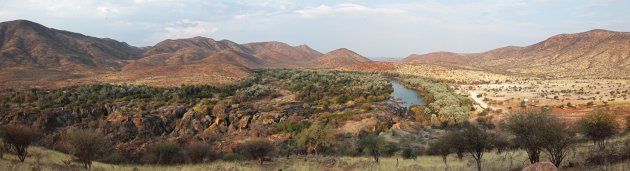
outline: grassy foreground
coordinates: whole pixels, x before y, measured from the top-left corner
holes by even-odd
[[[336,170],[361,170],[376,171],[399,170],[405,171],[428,170],[470,171],[476,170],[474,160],[467,156],[460,160],[454,155],[448,156],[448,169],[444,164],[440,156],[426,156],[420,156],[415,160],[404,160],[400,158],[388,157],[382,158],[379,164],[374,163],[372,158],[366,157],[320,157],[318,162],[313,156],[293,156],[289,158],[276,158],[272,161],[261,165],[256,161],[225,161],[219,160],[208,163],[163,166],[155,165],[117,165],[94,162],[91,170],[112,170],[133,171],[137,170],[178,171],[202,171],[207,170],[228,171],[281,170],[285,171]],[[19,162],[16,156],[6,153],[0,162],[0,170],[23,171],[40,170],[44,171],[71,170],[84,170],[81,165],[74,163],[67,165],[63,162],[71,159],[70,155],[40,147],[29,147],[29,155],[24,163]],[[485,154],[483,160],[483,170],[500,171],[517,170],[529,164],[526,153],[518,151],[500,153],[490,152]],[[593,143],[580,143],[575,149],[563,162],[564,167],[570,162],[575,163],[582,163],[587,155],[593,147]],[[563,167],[559,170],[604,170],[621,171],[630,170],[630,162],[623,162],[604,166],[577,166],[570,168]],[[628,136],[616,138],[611,142],[625,140]],[[540,159],[547,161],[547,156],[543,154]]]

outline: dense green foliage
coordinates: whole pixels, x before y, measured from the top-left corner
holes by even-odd
[[[289,90],[297,93],[298,100],[311,101],[315,101],[323,99],[334,99],[334,103],[342,103],[360,97],[367,99],[373,99],[377,101],[385,100],[393,90],[386,77],[378,74],[359,72],[329,71],[306,71],[284,70],[265,70],[260,74],[277,79],[281,81],[281,85]]]
[[[210,98],[217,94],[223,97],[234,95],[237,89],[249,86],[258,80],[258,75],[246,78],[236,84],[219,87],[207,85],[183,85],[179,87],[162,88],[138,85],[122,85],[102,84],[74,86],[60,89],[50,89],[6,90],[0,93],[0,104],[14,104],[19,105],[23,108],[27,108],[32,107],[36,109],[58,108],[59,107],[70,108],[74,110],[83,110],[99,108],[106,104],[121,102],[125,103],[136,102],[155,102],[164,104],[189,102],[195,100],[203,98]]]
[[[403,77],[403,83],[411,86],[419,90],[422,95],[424,100],[429,104],[425,110],[425,114],[430,116],[433,120],[437,119],[444,122],[453,123],[457,124],[466,121],[470,116],[470,111],[472,107],[472,101],[466,97],[455,93],[447,84],[438,82],[423,78],[412,76]]]

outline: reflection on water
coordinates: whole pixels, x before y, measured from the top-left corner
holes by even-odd
[[[395,80],[389,80],[392,85],[394,90],[390,97],[392,97],[397,100],[395,101],[400,101],[402,102],[401,106],[409,108],[408,107],[415,104],[420,105],[426,105],[426,103],[422,98],[417,91],[408,88],[404,86]]]

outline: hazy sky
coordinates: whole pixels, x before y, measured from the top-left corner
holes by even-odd
[[[137,46],[150,46],[164,39],[185,38],[201,36],[217,39],[227,39],[240,43],[276,40],[294,45],[306,44],[324,53],[342,47],[349,48],[367,57],[404,57],[413,53],[421,54],[436,51],[479,52],[509,45],[527,45],[535,43],[555,34],[581,32],[597,28],[621,31],[630,31],[630,1],[618,0],[503,0],[467,1],[443,0],[407,1],[403,0],[341,1],[236,0],[230,1],[194,0],[59,0],[52,1],[33,0],[0,0],[0,20],[5,21],[19,19],[26,19],[54,28],[76,32],[98,37],[108,37]]]

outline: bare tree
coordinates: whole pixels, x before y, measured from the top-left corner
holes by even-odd
[[[0,128],[3,130],[1,132],[0,130],[1,136],[5,144],[8,149],[16,154],[21,162],[25,162],[24,161],[28,154],[27,148],[41,137],[42,133],[41,131],[30,127],[25,125],[6,125]]]
[[[64,140],[69,146],[69,152],[76,157],[77,157],[79,162],[83,163],[84,167],[89,170],[91,167],[92,161],[96,160],[104,156],[109,153],[112,148],[112,144],[109,138],[102,134],[94,130],[73,129],[68,131],[65,136]]]
[[[499,142],[498,138],[500,137],[495,134],[491,132],[486,129],[466,123],[464,123],[463,128],[457,132],[458,136],[448,140],[456,142],[449,142],[452,144],[459,156],[463,156],[464,152],[468,154],[476,161],[478,171],[482,171],[482,159],[485,153],[492,150],[496,148],[496,142]]]

